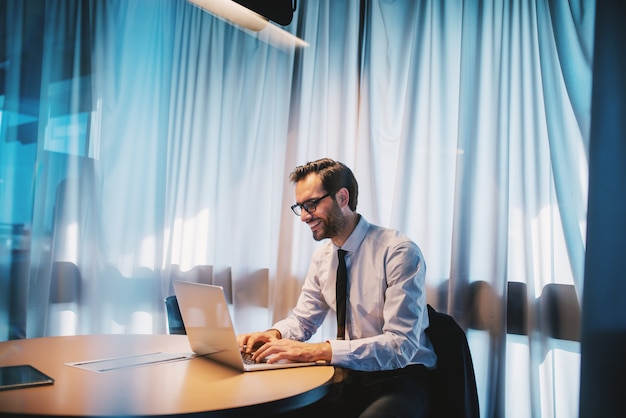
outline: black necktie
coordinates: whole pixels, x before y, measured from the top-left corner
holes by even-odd
[[[337,339],[344,339],[345,333],[346,311],[346,299],[347,277],[347,269],[345,261],[346,250],[338,249],[338,263],[336,283],[336,294],[337,316]]]

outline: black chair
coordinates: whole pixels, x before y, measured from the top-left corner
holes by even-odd
[[[51,271],[51,281],[49,299],[49,303],[67,303],[78,302],[80,298],[82,280],[80,271],[74,263],[58,261],[53,263]]]
[[[535,323],[533,325],[548,337],[558,339],[574,341],[580,341],[581,318],[582,314],[580,305],[574,285],[550,283],[545,285],[539,298],[530,303],[530,307],[533,311]],[[529,330],[528,317],[529,304],[527,300],[527,284],[519,282],[508,282],[507,305],[507,334],[528,335]]]
[[[186,331],[185,326],[183,322],[182,317],[176,296],[172,295],[165,298],[165,302],[167,314],[168,328],[169,334],[185,335]]]
[[[438,312],[428,304],[428,312],[430,324],[426,332],[433,345],[438,358],[437,368],[433,372],[434,395],[430,413],[431,418],[479,418],[479,404],[473,364],[470,351],[465,332],[450,315]]]

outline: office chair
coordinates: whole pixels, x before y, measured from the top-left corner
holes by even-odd
[[[58,261],[53,263],[51,271],[51,281],[49,299],[49,303],[65,303],[78,302],[81,289],[81,274],[78,268],[74,263]]]
[[[177,300],[176,295],[173,295],[166,297],[164,301],[166,306],[168,328],[169,334],[186,335],[186,330],[182,318],[179,306]]]
[[[557,339],[573,341],[580,341],[581,317],[581,309],[577,294],[574,285],[570,285],[551,283],[545,285],[539,298],[539,316],[543,330],[549,337]]]
[[[581,317],[581,309],[574,285],[550,283],[545,285],[539,298],[530,303],[530,307],[533,311],[536,323],[532,324],[550,338],[573,341],[580,341]],[[518,282],[508,282],[507,305],[507,334],[528,335],[529,329],[528,319],[527,284]]]
[[[79,329],[79,317],[78,313],[81,296],[82,278],[81,273],[77,265],[71,262],[63,261],[57,261],[52,263],[51,270],[48,312],[45,331],[46,335],[75,335]]]
[[[453,317],[436,311],[431,305],[427,305],[430,325],[425,331],[433,345],[438,358],[437,368],[433,372],[433,381],[434,391],[430,414],[431,418],[479,418],[479,404],[473,364],[465,332],[456,322]]]

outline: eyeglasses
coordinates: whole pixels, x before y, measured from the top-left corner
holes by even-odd
[[[295,204],[291,206],[291,209],[296,216],[302,216],[302,209],[303,209],[310,214],[314,213],[317,207],[322,200],[330,195],[330,193],[326,193],[326,194],[316,199],[310,200],[305,202],[301,204]]]

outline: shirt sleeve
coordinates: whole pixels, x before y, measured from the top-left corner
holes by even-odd
[[[350,289],[348,319],[346,340],[329,340],[332,350],[331,365],[365,371],[390,370],[405,367],[410,364],[423,364],[427,367],[435,367],[436,355],[424,331],[428,326],[425,289],[426,266],[420,248],[407,237],[392,230],[373,227],[364,224],[360,234],[354,235],[354,242],[347,242]],[[329,312],[336,312],[335,285],[336,258],[333,245],[329,244],[318,248],[314,254],[297,303],[292,313],[286,319],[276,322],[273,327],[281,332],[282,337],[302,341],[308,341],[327,318]]]
[[[326,280],[328,267],[327,262],[329,253],[333,251],[327,247],[323,247],[315,252],[310,265],[299,297],[293,312],[286,318],[275,323],[272,328],[279,330],[283,338],[287,338],[299,341],[305,341],[309,340],[323,323],[327,315],[330,308],[326,300],[323,290],[322,280]]]
[[[368,371],[398,369],[413,363],[422,363],[429,367],[434,365],[436,358],[423,331],[428,325],[425,296],[425,273],[426,267],[421,253],[417,245],[410,241],[402,241],[385,249],[380,259],[383,265],[378,267],[383,269],[385,282],[384,296],[381,309],[382,317],[382,327],[378,333],[369,332],[374,335],[348,340],[331,340],[332,353],[331,364],[352,369]]]

